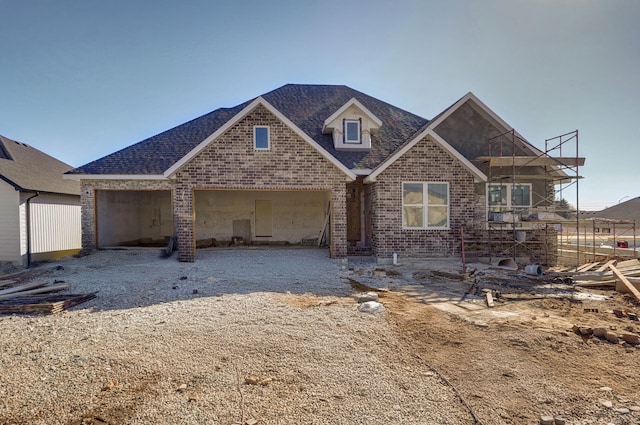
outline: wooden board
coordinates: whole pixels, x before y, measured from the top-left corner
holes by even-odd
[[[331,212],[331,204],[330,202],[327,209],[327,213],[322,227],[319,233],[318,240],[318,247],[322,246],[323,241],[323,237],[324,238],[326,234],[326,230],[329,223]]]
[[[13,293],[40,287],[44,286],[48,283],[46,281],[44,282],[32,282],[16,286],[6,289],[0,291],[0,296]]]
[[[598,272],[601,272],[606,270],[610,265],[615,263],[617,261],[614,259],[612,260],[610,260],[603,265],[594,271]]]
[[[565,166],[569,167],[582,166],[585,164],[585,157],[559,157],[541,156],[537,157],[533,156],[511,156],[489,157],[477,157],[476,161],[488,162],[491,167],[525,166]]]
[[[619,280],[626,288],[636,299],[636,300],[640,301],[640,291],[637,290],[633,284],[632,285],[626,277],[615,267],[615,266],[611,265],[609,267]]]
[[[60,291],[68,288],[72,285],[66,284],[57,284],[59,285],[44,286],[34,289],[0,295],[0,300],[18,297],[20,296],[37,294]]]
[[[617,263],[616,266],[617,269],[620,270],[640,267],[640,261],[637,259],[632,259],[630,260],[622,261]]]
[[[0,301],[0,314],[50,314],[62,312],[64,310],[96,298],[97,292],[86,294],[47,295],[30,295],[19,297],[9,300]]]
[[[583,272],[589,270],[594,267],[600,264],[599,262],[595,262],[591,263],[585,264],[579,267],[576,271],[579,272]]]
[[[490,291],[489,291],[487,292],[486,293],[486,302],[488,307],[494,307],[495,305],[493,298],[493,297]]]

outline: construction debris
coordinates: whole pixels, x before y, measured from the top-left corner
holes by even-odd
[[[637,259],[622,261],[611,259],[606,261],[590,263],[584,265],[558,272],[564,276],[571,276],[576,286],[583,287],[615,287],[616,291],[624,293],[630,293],[634,296],[636,300],[640,301],[640,261]]]
[[[50,285],[46,282],[34,282],[19,284],[9,287],[0,291],[0,314],[50,314],[62,312],[62,311],[95,298],[97,292],[86,294],[52,294],[70,288],[71,285],[60,282]]]
[[[62,312],[62,311],[96,298],[96,292],[88,294],[43,295],[37,296],[27,296],[12,298],[14,299],[0,301],[0,314],[53,314]]]

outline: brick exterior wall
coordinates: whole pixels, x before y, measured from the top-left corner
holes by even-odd
[[[82,252],[86,253],[90,252],[96,248],[96,190],[173,190],[173,182],[169,180],[81,180],[81,216],[82,238]]]
[[[174,215],[175,232],[178,238],[179,261],[193,261],[195,257],[194,224],[194,191],[200,189],[243,190],[314,190],[331,191],[330,251],[332,258],[347,257],[346,177],[343,173],[266,109],[259,106],[210,145],[181,169],[173,180],[81,180],[82,234],[83,252],[95,250],[96,190],[171,190]],[[474,176],[461,163],[429,138],[425,138],[379,175],[374,183],[365,187],[367,201],[365,207],[373,255],[381,259],[391,258],[394,252],[401,257],[447,257],[460,255],[460,229],[463,225],[468,239],[487,240],[489,236],[486,226],[485,201],[475,190]],[[446,230],[402,230],[402,181],[449,182],[449,204],[450,228]],[[532,260],[544,264],[555,263],[557,256],[557,242],[554,227],[547,226],[540,229],[527,231],[527,249]],[[253,145],[253,129],[255,125],[269,125],[271,148],[267,151],[255,151]],[[494,241],[505,241],[506,247],[513,238],[513,232],[499,231],[490,234]],[[495,244],[495,252],[502,248]]]
[[[193,262],[195,253],[194,242],[194,221],[193,198],[194,190],[203,189],[266,190],[318,190],[331,191],[330,247],[332,258],[345,258],[347,253],[346,234],[346,175],[318,152],[264,107],[259,106],[208,146],[176,174],[176,184],[174,194],[175,225],[178,238],[179,260]],[[253,129],[255,125],[270,126],[270,151],[255,151],[253,143]]]
[[[380,259],[389,259],[395,252],[400,257],[443,257],[460,255],[460,227],[474,218],[476,199],[474,192],[474,176],[461,163],[429,138],[425,138],[406,153],[380,174],[372,185],[368,212],[372,218],[372,240],[373,254]],[[402,228],[402,183],[407,181],[438,182],[449,182],[449,217],[450,226],[449,230],[407,230]]]
[[[558,233],[552,223],[528,222],[522,222],[514,228],[508,224],[489,223],[485,221],[480,221],[465,229],[466,238],[470,241],[465,245],[470,258],[476,257],[505,258],[513,257],[522,258],[528,258],[530,263],[552,266],[557,264],[558,256]],[[514,242],[518,236],[514,234],[514,230],[518,232],[524,232],[522,241]]]

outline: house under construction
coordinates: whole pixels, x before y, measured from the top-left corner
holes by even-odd
[[[467,227],[467,236],[463,236],[464,251],[470,256],[485,258],[492,263],[507,258],[523,263],[531,262],[550,266],[558,264],[577,265],[592,261],[598,261],[611,256],[626,258],[637,257],[636,244],[636,226],[634,220],[607,219],[600,217],[586,218],[578,214],[580,207],[579,182],[582,177],[579,172],[586,159],[579,156],[579,134],[577,130],[545,140],[545,151],[538,150],[521,137],[514,129],[488,139],[486,156],[476,157],[476,164],[487,173],[488,181],[483,193],[478,193],[478,200],[485,203],[486,217],[479,217]],[[564,199],[564,193],[576,194],[573,200]]]

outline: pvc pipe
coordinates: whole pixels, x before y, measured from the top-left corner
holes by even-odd
[[[524,270],[526,274],[538,276],[541,276],[543,273],[542,267],[539,265],[534,265],[527,265]]]

